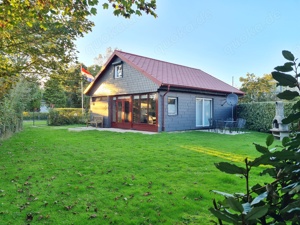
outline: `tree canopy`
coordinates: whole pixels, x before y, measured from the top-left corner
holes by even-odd
[[[52,73],[60,74],[63,73],[70,62],[76,62],[76,48],[74,41],[78,38],[91,31],[94,23],[88,19],[88,16],[96,15],[97,11],[96,6],[99,0],[66,0],[56,1],[52,0],[44,1],[40,0],[36,1],[22,0],[4,0],[0,5],[1,18],[0,16],[0,27],[2,27],[0,49],[0,77],[7,78],[20,75],[36,75],[45,76]],[[142,0],[134,1],[118,1],[109,0],[102,5],[104,9],[108,8],[109,4],[113,5],[115,15],[120,15],[129,18],[131,14],[141,15],[142,11],[155,17],[156,1],[152,0],[150,2]]]
[[[3,30],[1,48],[1,61],[6,63],[1,63],[0,72],[4,77],[22,74],[28,75],[33,74],[45,75],[53,72],[60,73],[64,71],[66,64],[76,60],[75,48],[74,41],[79,37],[92,30],[94,23],[87,19],[87,16],[96,14],[96,9],[93,7],[97,4],[97,0],[85,1],[72,1],[68,0],[58,1],[30,1],[4,0],[1,9],[2,13],[6,16],[0,23]]]
[[[151,0],[148,2],[144,0],[128,0],[130,1],[122,0],[109,0],[109,2],[109,3],[105,3],[104,2],[103,7],[104,9],[108,9],[110,3],[114,10],[114,15],[118,16],[120,15],[125,17],[126,18],[130,18],[131,15],[134,14],[141,16],[143,11],[157,18],[157,14],[155,13],[156,5],[156,0]]]
[[[247,73],[245,77],[240,77],[239,81],[243,84],[242,85],[240,89],[244,92],[245,92],[245,96],[240,100],[243,102],[258,102],[275,100],[276,98],[275,92],[276,90],[276,83],[271,74],[265,74],[261,77],[257,77],[255,74],[251,73]]]

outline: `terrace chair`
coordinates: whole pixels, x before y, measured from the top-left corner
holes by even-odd
[[[218,132],[222,132],[223,133],[224,132],[225,124],[223,120],[216,120],[216,131]]]
[[[216,131],[216,121],[211,118],[207,119],[209,120],[209,131],[217,132]]]
[[[235,127],[236,132],[240,132],[240,131],[244,130],[245,124],[246,124],[246,120],[242,118],[238,118],[236,124],[236,129]]]

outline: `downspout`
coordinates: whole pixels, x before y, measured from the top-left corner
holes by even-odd
[[[167,90],[162,97],[162,103],[163,107],[162,114],[162,131],[165,131],[165,110],[164,105],[165,107],[164,103],[166,101],[164,101],[165,99],[166,93],[167,95],[170,90],[170,85],[168,85],[168,89]],[[162,85],[163,87],[163,84]]]

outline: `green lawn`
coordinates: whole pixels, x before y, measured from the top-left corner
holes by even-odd
[[[35,126],[28,122],[24,126],[24,131],[1,143],[0,150],[0,224],[136,224],[208,224],[210,220],[215,220],[207,209],[212,206],[212,199],[216,197],[210,190],[217,190],[231,193],[236,192],[244,192],[244,179],[220,172],[214,166],[214,162],[229,161],[242,162],[245,157],[253,158],[259,155],[254,148],[253,142],[264,145],[267,134],[253,132],[234,136],[194,131],[188,132],[163,133],[152,135],[148,135],[137,133],[119,133],[104,131],[71,132],[65,127],[48,127],[40,122]],[[255,181],[251,180],[253,185],[258,181],[262,182],[267,178],[257,176],[259,169],[253,172]]]

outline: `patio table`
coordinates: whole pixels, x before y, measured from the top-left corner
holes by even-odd
[[[232,128],[234,128],[236,123],[236,121],[231,120],[228,120],[224,121],[225,125],[225,129],[228,128],[229,128],[229,132],[231,133],[232,132]]]

